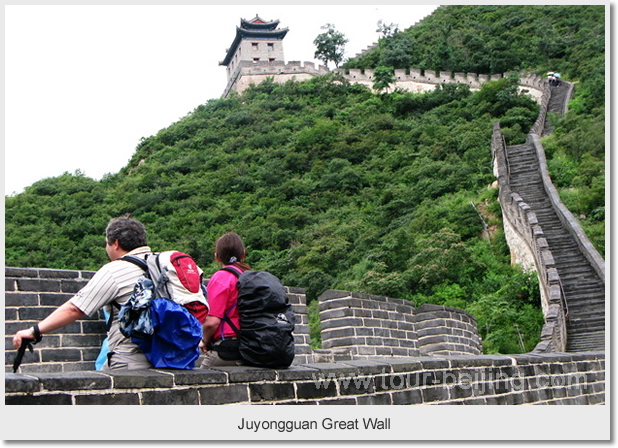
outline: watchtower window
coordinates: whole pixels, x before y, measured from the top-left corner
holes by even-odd
[[[274,44],[272,43],[268,43],[267,46],[269,52],[275,51],[274,50]]]
[[[257,51],[258,49],[258,43],[252,43],[252,47],[254,51]]]
[[[255,63],[259,62],[260,58],[259,57],[257,58],[253,58],[253,62]]]
[[[269,58],[269,63],[271,64],[275,62],[275,58]]]

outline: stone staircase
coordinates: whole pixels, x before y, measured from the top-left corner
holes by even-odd
[[[539,162],[534,144],[529,140],[527,144],[507,146],[511,189],[520,195],[523,201],[530,206],[531,210],[535,213],[553,257],[561,282],[566,305],[567,319],[567,351],[572,352],[591,350],[604,350],[605,332],[605,284],[590,263],[556,214],[543,185]],[[548,106],[548,114],[562,114],[568,88],[564,83],[560,86],[552,87],[552,96]],[[552,132],[547,119],[543,135]]]
[[[551,114],[557,114],[561,115],[565,113],[565,106],[569,98],[568,97],[569,89],[566,83],[562,82],[559,86],[551,86],[551,96],[548,105],[548,113],[545,120],[543,131],[541,136],[545,136],[551,134],[553,131],[553,127],[551,123]]]

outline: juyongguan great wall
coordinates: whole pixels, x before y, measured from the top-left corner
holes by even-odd
[[[414,306],[410,301],[343,291],[327,291],[319,297],[322,349],[311,349],[304,289],[286,288],[296,313],[296,358],[290,369],[262,369],[245,366],[178,371],[162,370],[107,372],[95,371],[95,361],[106,333],[102,312],[45,336],[32,355],[27,352],[18,374],[11,371],[15,354],[10,339],[15,332],[41,320],[85,285],[94,272],[12,267],[5,267],[5,404],[100,404],[350,404],[605,404],[605,264],[571,213],[563,206],[549,176],[540,137],[550,131],[547,114],[564,114],[574,86],[563,80],[559,86],[551,86],[540,76],[521,72],[519,86],[540,104],[540,113],[524,145],[508,146],[502,136],[499,123],[495,123],[491,143],[494,174],[498,180],[505,232],[514,263],[536,270],[539,279],[545,323],[539,343],[531,353],[511,355],[484,355],[475,317],[461,310],[437,305]],[[277,82],[305,79],[330,72],[326,67],[316,68],[313,63],[284,62],[282,41],[288,29],[278,29],[279,21],[264,21],[257,16],[250,21],[242,20],[234,41],[221,64],[227,66],[228,84],[222,96],[270,78]],[[467,73],[442,73],[411,69],[395,71],[396,88],[419,92],[430,90],[443,83],[466,83],[473,89],[509,74],[483,75]],[[372,87],[372,70],[338,70],[347,80]]]

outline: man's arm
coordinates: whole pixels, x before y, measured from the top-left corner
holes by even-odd
[[[41,334],[48,333],[62,327],[74,322],[77,320],[86,316],[82,311],[69,301],[67,301],[37,325]],[[34,339],[32,328],[30,328],[17,332],[13,339],[13,345],[15,349],[19,349],[23,339]]]
[[[203,335],[199,345],[202,352],[206,353],[207,351],[208,344],[211,340],[215,332],[220,325],[222,320],[221,318],[210,315],[208,315],[202,327]]]

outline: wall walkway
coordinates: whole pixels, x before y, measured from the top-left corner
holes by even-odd
[[[500,191],[499,198],[503,213],[505,233],[513,254],[514,261],[529,269],[537,270],[540,285],[545,322],[540,341],[534,351],[568,351],[605,350],[605,262],[588,239],[577,220],[562,203],[549,175],[544,152],[539,136],[545,133],[548,113],[564,114],[572,91],[572,84],[563,81],[561,87],[551,87],[545,82],[542,87],[541,107],[539,115],[524,145],[507,145],[501,133],[499,124],[495,122],[492,140],[492,151],[494,162],[494,174],[498,179]]]

